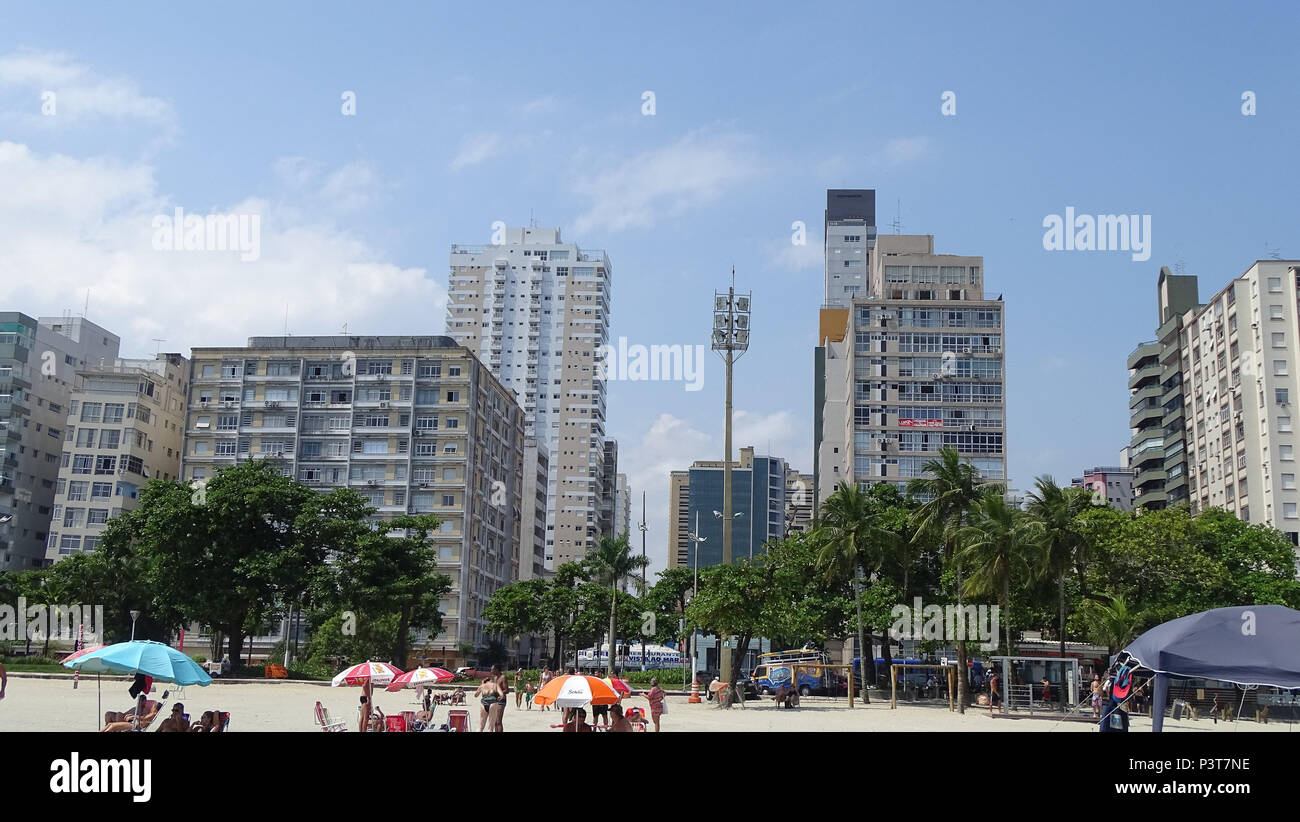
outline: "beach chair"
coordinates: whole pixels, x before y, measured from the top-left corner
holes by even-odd
[[[221,723],[219,727],[213,732],[218,733],[228,732],[231,722],[231,712],[220,712]]]
[[[406,732],[408,728],[408,723],[405,715],[397,715],[395,716],[387,716],[385,719],[385,730],[388,732]]]
[[[342,720],[334,720],[323,706],[319,700],[315,705],[315,713],[317,722],[325,732],[342,732],[347,730],[346,725]],[[228,723],[230,715],[226,714],[226,722]]]
[[[448,724],[452,732],[469,732],[469,710],[454,709],[449,711]]]

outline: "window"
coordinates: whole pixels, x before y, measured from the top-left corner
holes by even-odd
[[[445,507],[453,507],[455,504],[455,499],[454,495],[450,494],[443,494],[441,504]]]
[[[1292,432],[1291,421],[1291,417],[1289,416],[1280,416],[1277,418],[1278,432]]]
[[[80,550],[81,540],[80,536],[64,535],[61,540],[59,550],[59,554],[69,554],[78,552]]]
[[[457,377],[461,376],[461,366],[457,365],[451,365],[448,369],[448,377]]]
[[[446,422],[446,427],[449,429],[454,429],[458,428],[458,418],[454,417],[449,417]]]
[[[384,440],[370,440],[364,442],[362,454],[388,454],[388,443]]]
[[[438,426],[438,420],[437,416],[421,416],[416,418],[416,430],[437,430]]]
[[[85,454],[78,454],[73,456],[72,461],[72,474],[90,474],[94,461],[93,455]]]
[[[419,371],[419,377],[441,377],[441,364],[433,364],[431,365],[421,365]]]
[[[1288,444],[1279,445],[1279,460],[1290,461],[1294,459],[1293,454],[1293,446]]]
[[[83,422],[99,422],[101,417],[102,403],[83,403],[80,419]]]
[[[1272,319],[1279,320],[1284,319],[1283,309],[1283,305],[1270,305],[1270,318]]]
[[[1282,289],[1282,280],[1278,277],[1271,277],[1267,279],[1268,287],[1268,291],[1271,293],[1281,293]]]
[[[444,454],[452,455],[457,453],[457,447],[456,443],[446,443],[443,450]]]
[[[1285,336],[1283,332],[1272,332],[1271,337],[1272,347],[1277,348],[1285,348]]]
[[[94,447],[95,436],[98,429],[90,428],[81,428],[77,430],[76,446],[85,448]]]
[[[111,498],[112,494],[112,483],[104,482],[95,482],[91,484],[91,497],[94,499],[102,499]]]
[[[194,446],[194,455],[205,456],[209,454],[209,443],[202,441],[197,441]]]
[[[70,481],[67,487],[67,499],[70,501],[82,501],[86,500],[89,487],[89,482],[85,481]]]
[[[447,402],[460,402],[460,391],[456,390],[449,390],[447,393]]]
[[[1273,360],[1273,374],[1276,376],[1287,376],[1287,360]]]
[[[82,526],[85,509],[78,507],[70,507],[65,510],[63,520],[63,527],[68,528],[77,528]]]
[[[1285,388],[1275,388],[1275,402],[1281,404],[1285,404],[1289,402],[1289,389]]]
[[[1297,519],[1297,503],[1289,502],[1283,504],[1284,518],[1289,519]]]
[[[110,403],[105,405],[104,404],[103,423],[121,423],[123,419],[124,404],[118,403]]]
[[[442,479],[445,481],[454,481],[456,478],[456,469],[452,468],[444,468],[442,472]]]
[[[120,443],[120,429],[102,429],[100,434],[99,447],[117,449]]]
[[[106,523],[108,519],[108,509],[98,508],[93,508],[88,510],[87,521],[87,525],[102,525]]]
[[[1284,474],[1281,475],[1282,490],[1296,490],[1295,474]]]
[[[99,456],[95,458],[95,474],[100,475],[107,474],[111,474],[115,472],[117,458],[114,456]]]

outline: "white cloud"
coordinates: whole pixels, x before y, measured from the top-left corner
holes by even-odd
[[[174,123],[174,112],[170,104],[160,98],[143,94],[133,82],[126,79],[99,76],[87,65],[76,62],[67,54],[30,50],[20,50],[0,55],[0,88],[8,87],[30,95],[30,110],[18,116],[19,121],[31,125],[56,126],[63,123],[103,118],[122,120],[138,120],[171,127]],[[53,117],[41,115],[41,94],[47,91],[55,92],[56,111]]]
[[[808,236],[804,245],[796,245],[788,241],[771,251],[766,260],[766,267],[798,272],[806,271],[810,269],[821,270],[824,264],[824,252],[821,237]]]
[[[548,94],[531,100],[520,107],[519,112],[526,114],[543,114],[552,112],[558,108],[560,101],[556,96]]]
[[[153,167],[104,159],[42,155],[21,144],[0,142],[0,209],[0,303],[33,315],[58,315],[65,309],[79,309],[90,291],[89,319],[123,337],[123,355],[152,354],[152,338],[164,338],[166,350],[187,352],[190,347],[245,343],[247,336],[277,334],[284,329],[286,305],[291,334],[336,334],[346,322],[351,334],[425,334],[442,333],[446,291],[421,268],[404,267],[387,260],[367,243],[322,216],[312,199],[306,208],[290,203],[273,205],[252,196],[229,204],[176,203],[158,193]],[[258,214],[261,218],[260,259],[241,263],[239,252],[155,251],[151,221],[155,215],[170,215],[178,205],[188,213]]]
[[[930,137],[919,136],[915,137],[902,137],[890,139],[880,148],[868,156],[869,166],[881,170],[890,170],[912,164],[928,156],[933,149],[933,141]]]
[[[498,155],[503,151],[504,141],[501,135],[496,133],[482,133],[469,135],[462,139],[460,149],[450,165],[450,170],[455,171],[481,163]]]
[[[580,234],[597,229],[618,231],[633,228],[650,228],[660,220],[679,215],[716,201],[759,171],[759,160],[751,138],[738,134],[715,134],[697,131],[668,146],[647,151],[600,171],[580,177],[575,187],[578,194],[589,201],[589,207],[575,220],[574,232]]]
[[[373,205],[379,194],[380,187],[378,177],[371,166],[363,162],[352,162],[328,174],[320,190],[321,196],[336,209],[342,211],[355,211]]]
[[[641,516],[640,500],[642,492],[646,493],[647,525],[647,554],[651,560],[651,581],[656,572],[666,567],[669,533],[669,487],[671,471],[687,469],[696,460],[722,460],[723,432],[707,433],[692,426],[690,422],[665,412],[659,415],[637,441],[620,441],[619,471],[626,474],[633,499],[632,520],[639,523]],[[757,453],[785,458],[792,467],[805,471],[810,471],[811,449],[811,434],[799,432],[808,427],[793,411],[783,410],[765,414],[739,410],[734,413],[733,442],[733,459],[738,460],[740,447],[752,445]],[[632,544],[637,546],[639,537],[633,528]]]

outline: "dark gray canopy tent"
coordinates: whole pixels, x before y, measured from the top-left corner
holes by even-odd
[[[1155,672],[1155,684],[1152,703],[1153,731],[1161,732],[1170,676],[1206,678],[1246,685],[1268,686],[1287,689],[1300,688],[1300,612],[1278,605],[1257,605],[1214,609],[1173,620],[1147,631],[1123,650],[1140,665]]]

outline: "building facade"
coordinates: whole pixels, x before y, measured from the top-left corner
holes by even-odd
[[[1072,478],[1071,486],[1091,491],[1095,504],[1107,504],[1119,510],[1128,511],[1134,510],[1134,473],[1123,466],[1098,466],[1084,470],[1082,477]]]
[[[630,491],[626,474],[618,473],[616,481],[616,495],[614,533],[618,535],[628,534],[631,539],[631,530],[633,526],[631,518],[631,502]]]
[[[504,385],[514,391],[524,409],[529,430],[548,447],[549,458],[546,540],[546,568],[583,557],[600,534],[600,497],[604,486],[605,382],[597,377],[597,353],[608,343],[611,269],[607,254],[563,242],[558,228],[504,228],[501,244],[484,246],[452,245],[446,332],[490,367]]]
[[[694,543],[689,536],[698,529],[698,535],[704,538],[699,550],[699,567],[720,564],[722,557],[723,461],[696,461],[689,469],[671,472],[670,487],[668,568],[695,566]],[[734,518],[732,554],[733,561],[761,555],[768,540],[782,538],[785,534],[787,507],[787,463],[782,457],[756,456],[753,447],[743,447],[740,452],[740,460],[732,462],[732,508]]]
[[[452,589],[441,604],[444,630],[428,644],[449,658],[462,643],[482,649],[487,641],[481,610],[493,591],[522,577],[522,566],[535,570],[535,546],[521,550],[525,453],[524,416],[513,396],[471,353],[448,337],[342,337],[253,337],[247,347],[193,349],[182,475],[185,480],[204,482],[222,467],[259,457],[277,460],[283,474],[322,490],[348,486],[366,498],[381,520],[404,514],[435,514],[442,523],[430,540],[437,553],[437,570],[452,578]]]
[[[189,361],[178,353],[166,353],[151,359],[118,359],[107,365],[92,365],[78,370],[63,423],[64,442],[49,531],[46,559],[51,564],[77,552],[90,553],[98,547],[108,520],[137,506],[140,487],[151,478],[179,479],[188,395]]]
[[[812,474],[801,473],[787,466],[786,479],[786,534],[804,533],[811,530],[813,522],[813,492],[814,480]]]
[[[45,566],[54,501],[64,446],[64,429],[77,370],[93,363],[112,362],[118,357],[120,338],[82,317],[50,317],[34,318],[18,312],[0,312],[0,570],[30,570]]]
[[[1005,353],[1004,305],[1001,299],[985,299],[983,257],[935,254],[932,235],[887,235],[879,237],[872,252],[868,294],[845,308],[824,308],[821,317],[821,345],[816,351],[815,446],[816,506],[822,504],[840,482],[888,482],[902,487],[921,474],[923,465],[951,446],[986,479],[1006,482]]]

